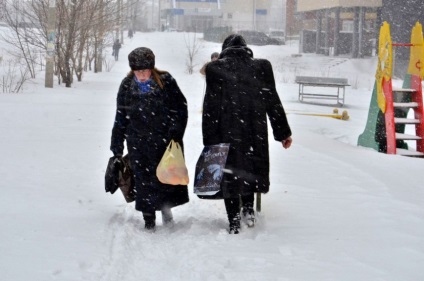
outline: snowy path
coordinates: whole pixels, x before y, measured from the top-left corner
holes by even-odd
[[[106,226],[107,232],[105,246],[111,249],[109,255],[101,265],[100,275],[95,274],[92,280],[178,280],[316,280],[318,274],[320,280],[397,280],[401,279],[414,280],[415,264],[396,265],[401,261],[409,258],[412,250],[406,248],[402,240],[409,238],[417,242],[422,232],[410,227],[417,220],[422,222],[422,210],[412,204],[395,201],[388,191],[386,183],[368,172],[374,165],[351,155],[346,160],[332,151],[340,143],[323,141],[320,152],[313,151],[301,142],[285,155],[281,153],[282,160],[273,159],[274,166],[284,171],[282,176],[278,175],[277,168],[272,169],[275,175],[272,194],[263,196],[264,208],[257,225],[253,230],[244,226],[241,235],[229,236],[225,230],[227,224],[221,201],[202,201],[192,197],[189,205],[176,211],[176,227],[169,229],[160,226],[154,235],[141,230],[143,224],[139,215],[129,207],[114,215]],[[299,177],[298,169],[305,171],[315,171],[311,176]],[[368,151],[349,151],[358,149],[345,147],[347,152],[368,155]],[[346,276],[346,266],[357,274]],[[374,249],[381,258],[376,260],[370,249]],[[273,146],[271,153],[278,154],[279,147]],[[396,210],[397,216],[390,216],[391,210]],[[404,222],[396,221],[398,216],[405,218]],[[303,139],[312,138],[309,134],[302,135]],[[418,260],[424,257],[416,250]],[[411,210],[417,212],[417,216],[410,215]],[[411,228],[405,233],[404,226]],[[393,233],[387,238],[388,231]]]

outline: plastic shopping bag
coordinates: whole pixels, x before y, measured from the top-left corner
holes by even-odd
[[[220,144],[205,146],[197,162],[195,171],[194,186],[194,193],[198,195],[201,199],[222,199],[222,198],[212,196],[218,193],[221,189],[221,183],[223,176],[229,150],[230,144],[226,143],[220,143]]]
[[[184,158],[180,144],[179,144],[173,140],[171,140],[156,170],[156,174],[160,182],[167,184],[176,185],[187,185],[189,182],[188,171],[186,167]]]

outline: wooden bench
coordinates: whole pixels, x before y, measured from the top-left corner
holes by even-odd
[[[350,86],[346,78],[317,77],[305,76],[296,76],[295,82],[299,84],[299,98],[298,96],[300,102],[306,102],[315,104],[332,105],[334,104],[326,104],[315,101],[319,100],[336,100],[336,106],[343,106],[345,99],[345,86]],[[319,93],[305,92],[305,87],[317,87],[336,88],[337,91],[323,93]],[[316,100],[314,101],[308,101],[306,100]]]

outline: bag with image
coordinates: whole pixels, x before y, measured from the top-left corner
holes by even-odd
[[[197,162],[195,171],[194,184],[194,192],[200,199],[222,199],[221,182],[224,175],[224,171],[229,151],[230,143],[220,143],[220,144],[205,146]]]

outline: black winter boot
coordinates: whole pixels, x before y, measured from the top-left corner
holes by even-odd
[[[153,230],[154,232],[155,228],[155,221],[145,221],[145,229],[149,230]]]
[[[145,222],[145,229],[151,231],[155,231],[155,225],[156,227],[155,220],[156,218],[154,213],[153,215],[151,214],[143,213],[143,217]]]
[[[255,214],[254,210],[252,206],[244,206],[242,210],[243,217],[243,221],[249,226],[247,227],[253,227],[255,224],[256,223]]]
[[[254,208],[253,209],[254,201],[254,195],[253,193],[245,196],[242,196],[242,209],[243,221],[249,226],[247,227],[252,227],[254,226],[256,222]]]
[[[234,215],[228,215],[229,221],[229,234],[239,234],[240,228],[240,219],[241,221],[240,214],[238,213]]]
[[[229,233],[232,234],[238,234],[240,230],[240,219],[241,221],[240,214],[240,198],[236,197],[238,198],[228,198],[224,199],[224,201],[226,209],[229,222]]]

